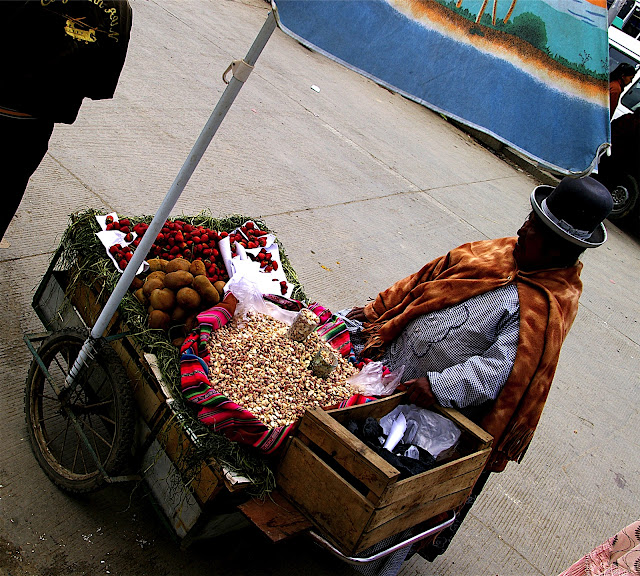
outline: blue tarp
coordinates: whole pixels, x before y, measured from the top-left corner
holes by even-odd
[[[564,173],[589,171],[602,144],[610,142],[608,86],[608,45],[606,0],[272,0],[280,28],[307,46],[399,93],[447,116],[494,137],[543,165]]]

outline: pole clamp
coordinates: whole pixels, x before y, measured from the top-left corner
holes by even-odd
[[[248,64],[243,60],[234,60],[228,67],[223,74],[222,78],[225,84],[229,84],[229,80],[227,78],[228,73],[231,71],[234,78],[244,83],[248,78],[250,74],[254,67]]]

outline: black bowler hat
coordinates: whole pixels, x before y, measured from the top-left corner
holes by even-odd
[[[537,217],[549,228],[563,238],[574,244],[587,248],[593,248],[601,245],[607,240],[607,234],[603,222],[613,208],[613,201],[611,195],[606,187],[591,177],[574,178],[565,176],[556,187],[542,185],[535,188],[531,195],[531,203]]]

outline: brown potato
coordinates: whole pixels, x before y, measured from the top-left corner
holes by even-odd
[[[165,275],[164,283],[165,287],[169,288],[177,292],[181,288],[191,285],[195,277],[189,272],[181,270],[173,271]]]
[[[189,272],[191,262],[183,258],[176,258],[168,262],[164,269],[165,273],[169,273],[181,270]]]
[[[213,285],[219,293],[221,298],[224,296],[224,288],[226,284],[227,283],[221,280],[217,280]]]
[[[195,309],[199,307],[201,302],[201,296],[193,288],[187,287],[183,287],[176,293],[176,298],[178,305],[186,309]]]
[[[151,306],[157,310],[169,311],[174,308],[176,300],[176,296],[174,292],[166,287],[161,289],[157,289],[151,292],[149,299]]]
[[[156,289],[160,289],[164,288],[164,284],[162,280],[158,278],[152,278],[151,280],[147,280],[144,285],[142,289],[145,296],[149,297],[151,293]]]
[[[186,337],[177,337],[172,340],[172,344],[178,348],[181,348],[184,342],[185,338]]]
[[[176,306],[171,313],[171,321],[178,324],[183,323],[187,316],[187,311],[180,306]]]
[[[196,276],[193,281],[193,287],[201,296],[204,301],[209,305],[216,305],[220,300],[220,294],[211,283],[206,276]]]
[[[191,263],[189,271],[194,277],[200,275],[206,275],[206,268],[204,263],[200,260],[195,260]]]
[[[131,290],[135,291],[139,289],[143,286],[144,282],[144,280],[143,280],[137,276],[135,276],[130,286]]]
[[[147,261],[149,265],[149,270],[151,273],[157,271],[164,271],[165,268],[168,261],[163,259],[158,258],[154,258]]]
[[[192,315],[188,316],[185,322],[184,328],[185,334],[189,334],[197,325],[198,324],[197,319],[197,314],[190,314]]]
[[[146,278],[147,281],[154,278],[158,278],[164,282],[164,279],[166,275],[167,274],[163,271],[158,270],[158,271],[151,272]]]
[[[170,321],[170,316],[166,312],[159,310],[153,310],[149,316],[149,326],[152,328],[158,328],[164,330],[168,328]]]
[[[147,297],[144,293],[142,288],[140,288],[136,290],[134,294],[138,301],[144,306],[148,306],[149,302]]]

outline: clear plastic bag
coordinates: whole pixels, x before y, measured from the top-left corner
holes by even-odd
[[[345,380],[350,386],[353,393],[369,396],[383,396],[392,394],[400,383],[404,370],[404,365],[397,371],[384,374],[384,365],[380,362],[374,361],[368,363],[356,374]]]
[[[241,275],[234,275],[225,286],[225,292],[230,291],[238,300],[234,317],[243,322],[249,313],[255,312],[268,315],[290,326],[297,314],[296,312],[285,310],[274,304],[264,300],[263,295],[257,284],[246,277]]]
[[[442,452],[456,445],[462,432],[452,421],[441,415],[429,410],[412,405],[401,405],[379,420],[386,436],[388,435],[396,418],[400,413],[404,414],[406,421],[406,429],[402,441],[403,443],[416,445],[426,450],[435,458]]]

